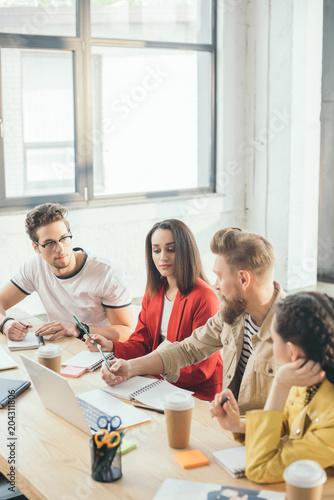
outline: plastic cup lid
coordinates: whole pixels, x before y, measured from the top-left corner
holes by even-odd
[[[166,396],[164,403],[164,405],[165,409],[176,410],[184,410],[193,408],[195,404],[194,400],[190,394],[178,392],[175,392],[170,394]]]
[[[57,345],[46,345],[38,348],[37,352],[37,356],[41,357],[42,358],[52,358],[58,356],[62,354],[62,352],[61,348]]]
[[[300,460],[291,464],[284,470],[283,477],[286,482],[294,486],[307,488],[319,486],[325,482],[327,478],[326,473],[317,462],[310,460]]]

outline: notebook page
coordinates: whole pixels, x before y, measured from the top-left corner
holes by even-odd
[[[23,340],[19,341],[14,341],[7,338],[7,343],[9,351],[10,350],[18,350],[33,349],[37,349],[40,345],[34,331],[29,330],[26,337]]]
[[[88,351],[83,351],[65,361],[62,361],[61,365],[80,367],[89,369],[97,363],[101,362],[102,363],[104,359],[100,352],[92,352]],[[104,352],[105,356],[111,353]]]
[[[176,387],[164,380],[157,380],[155,384],[146,391],[141,392],[135,396],[135,400],[152,407],[164,410],[164,401],[166,396],[175,393],[179,392],[193,394],[193,392],[189,391]]]
[[[156,382],[157,379],[153,379],[139,376],[136,376],[116,386],[108,386],[101,388],[106,392],[114,396],[124,399],[130,400],[130,395],[137,391],[142,389],[146,387],[152,383]]]

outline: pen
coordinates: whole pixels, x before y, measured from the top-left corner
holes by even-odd
[[[137,405],[132,405],[135,406],[137,408],[138,408],[150,411],[156,412],[160,414],[164,414],[164,410],[148,407]]]
[[[221,403],[221,407],[223,407],[226,402],[230,400],[229,396],[226,396]]]
[[[230,400],[229,396],[226,396],[221,403],[220,406],[223,407],[226,402]],[[211,415],[211,417],[212,419],[214,415]],[[211,405],[213,402],[212,400]]]
[[[109,370],[112,374],[114,376],[114,380],[117,380],[116,376],[111,372],[111,368],[109,363],[107,359],[102,350],[101,346],[99,346],[84,327],[75,315],[72,313],[73,318],[74,318],[77,323],[83,330],[87,335],[93,342],[97,347],[102,355],[106,363]]]

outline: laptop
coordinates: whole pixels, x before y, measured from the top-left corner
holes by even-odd
[[[151,420],[151,418],[144,412],[114,397],[99,389],[94,390],[83,393],[76,397],[67,380],[60,375],[46,367],[36,362],[22,354],[20,354],[25,367],[41,400],[45,407],[84,432],[89,435],[98,431],[97,423],[97,419],[100,415],[104,415],[109,418],[116,415],[120,416],[122,423],[120,429]]]

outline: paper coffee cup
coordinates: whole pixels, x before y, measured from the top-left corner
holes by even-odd
[[[326,473],[317,462],[310,460],[300,460],[291,464],[284,470],[283,477],[286,483],[287,500],[321,500],[323,485],[326,481],[327,478]]]
[[[192,413],[195,402],[191,395],[186,393],[173,393],[165,397],[164,403],[167,431],[169,446],[176,449],[182,449],[187,447],[189,443],[191,425]]]
[[[43,365],[52,370],[60,374],[61,366],[61,356],[62,352],[61,348],[57,345],[47,345],[39,347],[37,351],[38,362]]]

